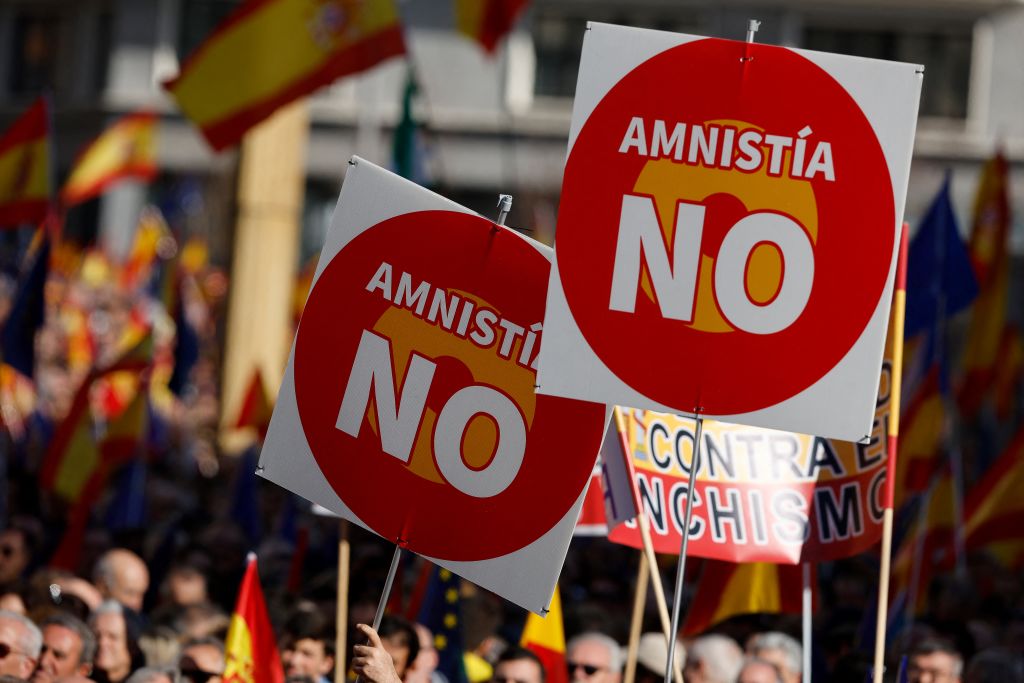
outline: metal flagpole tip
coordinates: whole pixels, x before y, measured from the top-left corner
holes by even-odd
[[[755,33],[758,31],[761,24],[761,21],[754,19],[748,20],[748,24],[746,42],[753,42]]]
[[[499,210],[497,222],[498,225],[504,225],[507,215],[510,211],[513,199],[512,195],[504,194],[500,194],[497,206]]]

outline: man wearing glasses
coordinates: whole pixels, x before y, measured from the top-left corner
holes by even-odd
[[[961,683],[961,675],[963,667],[963,658],[950,642],[936,638],[924,640],[913,649],[909,657],[907,672],[909,683]]]
[[[623,660],[621,649],[617,642],[605,634],[594,632],[588,632],[579,635],[570,640],[567,646],[566,653],[568,670],[571,681],[591,683],[620,683]]]
[[[0,675],[7,675],[26,680],[30,678],[36,666],[42,645],[42,634],[36,625],[25,617],[10,611],[0,611]]]

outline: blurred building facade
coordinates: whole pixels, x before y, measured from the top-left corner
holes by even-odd
[[[509,223],[547,237],[553,232],[584,25],[589,20],[741,39],[749,17],[762,20],[759,41],[924,64],[926,69],[906,216],[913,222],[922,213],[949,168],[953,173],[954,200],[962,219],[968,219],[980,165],[1000,143],[1012,164],[1016,252],[1024,248],[1024,0],[760,0],[705,2],[686,0],[535,0],[497,55],[489,56],[453,30],[447,0],[406,0],[401,7],[408,29],[409,61],[397,59],[320,91],[310,101],[312,124],[306,157],[307,180],[301,260],[318,251],[348,159],[354,153],[386,166],[408,68],[412,69],[421,87],[415,111],[423,124],[421,182],[488,216],[499,191],[517,196]],[[208,236],[214,258],[229,264],[238,151],[213,154],[160,88],[212,28],[238,4],[238,0],[0,0],[0,124],[6,125],[43,88],[54,92],[59,177],[66,175],[78,149],[115,117],[142,107],[159,111],[162,122],[159,150],[162,177],[150,187],[128,183],[69,214],[69,229],[88,238],[99,234],[117,251],[125,249],[143,203],[157,200],[172,208],[179,229]]]

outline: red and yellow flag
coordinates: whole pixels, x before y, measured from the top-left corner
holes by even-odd
[[[535,653],[544,665],[547,683],[568,683],[568,675],[566,659],[566,646],[559,590],[556,586],[547,615],[543,617],[533,613],[529,613],[519,645]]]
[[[399,14],[393,0],[249,0],[232,13],[195,52],[183,66],[179,76],[165,85],[186,116],[194,122],[216,151],[237,143],[248,129],[266,118],[278,108],[343,76],[361,71],[405,50]]]
[[[284,676],[275,638],[272,629],[258,575],[255,554],[249,554],[246,571],[241,584],[225,643],[225,658],[226,662],[223,678],[224,683],[284,683]]]
[[[973,223],[969,243],[971,259],[979,287],[979,294],[972,307],[970,325],[963,353],[964,380],[959,393],[960,404],[965,417],[973,418],[989,393],[997,371],[997,361],[1006,320],[1010,261],[1008,247],[1010,212],[1008,194],[1008,169],[1005,157],[998,153],[985,165],[975,201]]]
[[[77,159],[70,175],[61,192],[61,201],[68,206],[82,202],[99,195],[118,180],[129,177],[151,180],[157,175],[156,146],[157,117],[154,113],[144,112],[124,116],[108,128],[83,150]]]
[[[240,410],[234,426],[238,429],[247,428],[255,429],[260,439],[265,439],[273,411],[273,407],[270,399],[267,394],[261,372],[256,368],[246,390]]]
[[[954,560],[955,500],[956,493],[953,479],[947,468],[942,475],[934,481],[929,491],[923,516],[907,535],[893,561],[890,577],[890,595],[894,601],[902,594],[906,594],[909,607],[915,614],[921,612],[926,605],[927,589],[933,575],[937,572],[951,566]],[[914,579],[915,563],[918,576]]]
[[[1024,549],[1024,459],[1024,428],[1017,433],[1006,450],[975,485],[965,501],[965,544],[968,551],[984,547],[990,548],[1009,565],[1015,565],[1021,560]]]
[[[683,630],[683,636],[693,636],[703,633],[716,624],[733,616],[758,613],[783,613],[800,614],[802,605],[802,565],[779,565],[767,563],[755,563],[735,564],[714,560],[706,560],[692,604],[687,615]],[[816,585],[816,581],[812,578],[811,586]]]
[[[130,289],[146,283],[151,274],[163,240],[170,239],[170,231],[160,211],[151,205],[143,209],[138,223],[131,249],[121,269],[121,284],[123,288]]]
[[[934,475],[945,461],[941,456],[944,441],[946,412],[943,396],[940,389],[940,366],[934,365],[918,387],[902,419],[902,425],[899,456],[896,461],[896,490],[895,509],[901,508],[906,501],[909,494],[923,492],[928,488]]]
[[[454,6],[456,27],[459,32],[480,44],[486,52],[493,53],[501,39],[513,28],[518,17],[528,3],[528,0],[454,0]]]
[[[0,226],[14,226],[25,223],[41,223],[46,216],[50,198],[50,141],[47,106],[45,98],[39,98],[0,138]]]

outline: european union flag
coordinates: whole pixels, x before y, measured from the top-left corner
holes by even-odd
[[[978,286],[966,246],[960,236],[949,193],[949,177],[947,173],[943,186],[931,205],[909,247],[906,294],[905,325],[905,338],[911,338],[924,331],[944,332],[936,329],[944,324],[944,320],[967,308],[978,295]]]
[[[26,377],[33,379],[35,359],[35,334],[43,324],[45,316],[44,291],[49,268],[50,250],[50,239],[44,235],[41,242],[35,252],[34,260],[21,280],[10,311],[0,335],[0,350],[4,362]]]
[[[450,683],[468,683],[463,660],[464,648],[461,622],[462,618],[459,588],[459,577],[445,569],[436,566],[432,573],[417,621],[431,630],[439,659],[437,671],[444,675]]]

